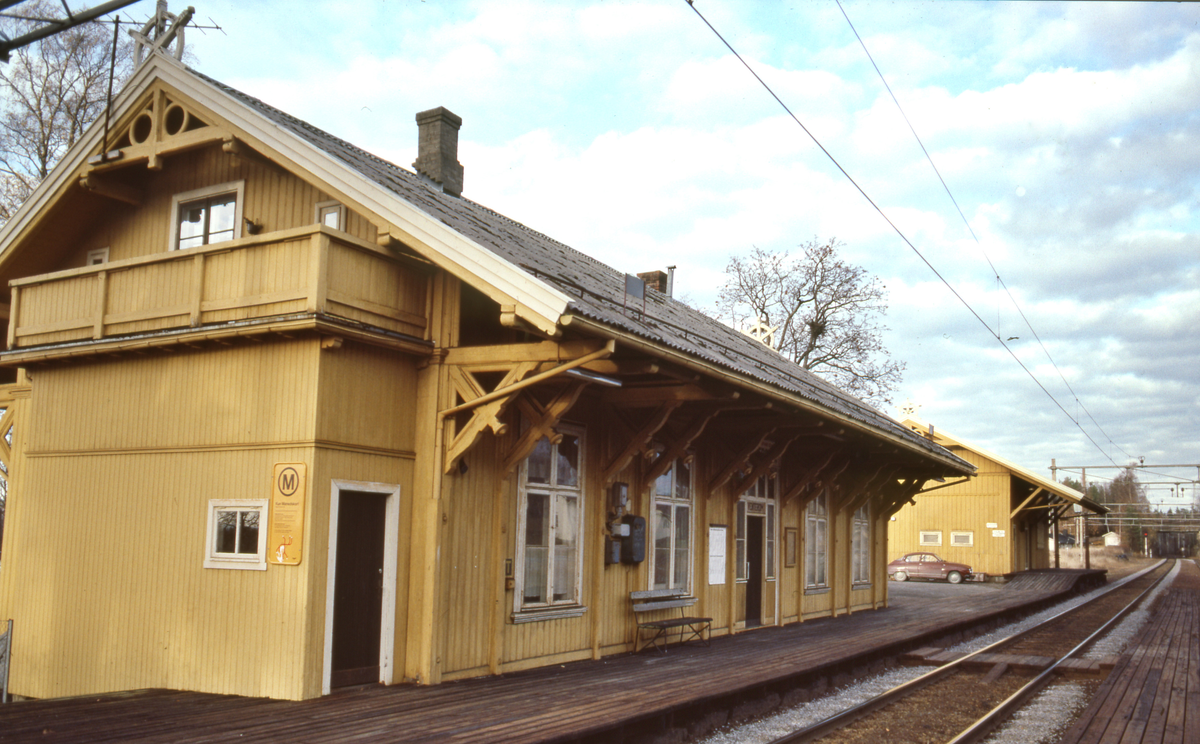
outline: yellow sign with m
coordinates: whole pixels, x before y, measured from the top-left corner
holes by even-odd
[[[268,562],[280,565],[298,565],[302,560],[306,491],[306,465],[302,463],[276,463],[273,469],[272,494],[270,511],[269,548]]]

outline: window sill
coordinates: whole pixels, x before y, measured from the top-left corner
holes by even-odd
[[[831,591],[830,587],[825,586],[821,587],[806,587],[804,593],[806,595],[812,595],[829,593]]]
[[[511,617],[512,623],[517,624],[578,617],[586,613],[587,607],[579,605],[561,607],[543,608],[514,612]]]
[[[856,582],[852,584],[852,590],[857,590],[870,589],[872,586],[872,582]]]

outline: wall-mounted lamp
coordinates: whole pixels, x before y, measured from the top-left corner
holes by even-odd
[[[250,218],[243,218],[246,228],[246,232],[252,235],[256,235],[260,233],[262,229],[262,224],[249,219]]]

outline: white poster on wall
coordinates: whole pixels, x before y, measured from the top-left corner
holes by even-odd
[[[710,525],[708,542],[709,562],[709,576],[708,581],[709,585],[721,585],[725,583],[726,571],[726,526]]]

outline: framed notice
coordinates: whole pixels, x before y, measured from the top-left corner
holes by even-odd
[[[798,542],[798,532],[797,528],[785,528],[785,567],[795,567],[797,562]]]
[[[301,562],[303,550],[303,535],[306,497],[306,465],[302,463],[276,463],[273,469],[269,535],[268,540],[268,563],[280,565],[297,565]]]
[[[709,585],[722,585],[726,583],[726,538],[727,528],[723,525],[710,525],[708,544],[709,562],[708,581]]]

